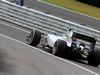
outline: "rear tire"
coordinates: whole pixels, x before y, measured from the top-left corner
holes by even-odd
[[[95,51],[90,51],[88,57],[87,56],[88,60],[88,64],[89,64],[96,67],[99,66],[100,62],[100,50],[98,49],[93,50]]]
[[[29,45],[36,46],[39,44],[41,37],[41,32],[37,31],[38,30],[33,30],[28,37],[28,39]]]
[[[53,49],[52,50],[52,54],[58,56],[63,57],[64,56],[67,45],[67,43],[65,41],[61,40],[57,40],[54,45]]]

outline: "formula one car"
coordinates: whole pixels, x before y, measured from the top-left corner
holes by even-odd
[[[36,30],[32,30],[32,32],[28,35],[30,36],[27,36],[26,40],[27,40],[29,45],[35,46],[40,45],[45,48],[47,49],[48,48],[50,49],[52,54],[60,57],[67,56],[75,58],[73,59],[87,60],[89,65],[95,66],[97,67],[100,63],[100,49],[95,48],[96,40],[94,37],[85,35],[75,32],[70,33],[70,37],[67,37],[68,34],[64,35],[50,34],[44,34]]]

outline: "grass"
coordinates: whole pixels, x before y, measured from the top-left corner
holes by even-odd
[[[79,2],[75,0],[41,0],[41,1],[52,4],[57,6],[62,7],[66,9],[70,9],[70,10],[78,12],[86,15],[94,17],[100,19],[100,8],[89,5],[81,2]]]

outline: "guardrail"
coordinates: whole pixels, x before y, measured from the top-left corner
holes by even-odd
[[[9,2],[4,0],[5,1],[1,1],[0,4],[0,18],[16,24],[22,26],[32,29],[40,30],[44,33],[50,33],[54,32],[59,34],[63,34],[66,33],[67,29],[67,28],[71,28],[83,34],[91,35],[97,38],[97,41],[96,46],[99,47],[100,45],[100,31],[94,29],[79,25],[79,24],[69,21],[61,19],[61,18],[56,17],[49,14],[46,14],[37,10],[32,9],[30,8],[18,6],[16,4],[12,3]]]

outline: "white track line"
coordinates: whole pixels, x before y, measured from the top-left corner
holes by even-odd
[[[36,1],[43,3],[53,6],[54,6],[58,8],[60,8],[68,11],[73,12],[77,14],[81,15],[92,18],[93,19],[99,20],[100,22],[100,19],[90,16],[80,13],[67,9],[66,9],[62,7],[51,4],[44,2],[43,2],[39,0]]]
[[[2,34],[0,34],[0,36],[2,36],[9,39],[19,43],[31,48],[35,49],[39,51],[49,55],[61,60],[70,64],[84,70],[93,74],[98,75],[100,75],[88,69],[78,65],[69,61],[62,58],[57,57],[51,54],[41,50],[42,49],[39,49],[35,47],[33,47],[29,45],[17,40],[7,36]]]
[[[11,27],[15,29],[17,29],[24,32],[29,33],[30,33],[30,32],[17,27],[10,25],[9,25],[6,23],[0,22],[0,24],[1,24]]]

